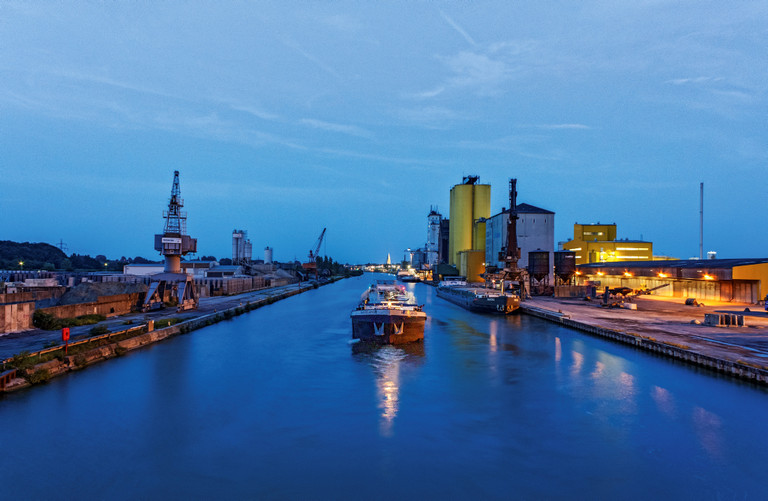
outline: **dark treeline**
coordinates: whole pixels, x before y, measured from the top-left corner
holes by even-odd
[[[45,270],[49,271],[58,270],[72,271],[77,270],[95,270],[122,271],[124,265],[133,263],[142,264],[147,264],[160,261],[152,261],[139,256],[132,258],[109,259],[103,255],[90,256],[73,253],[69,256],[60,249],[47,243],[37,243],[5,241],[0,241],[0,269],[15,270]]]

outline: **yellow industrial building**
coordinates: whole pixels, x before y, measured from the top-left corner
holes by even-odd
[[[477,184],[479,178],[475,176],[465,176],[462,184],[456,185],[450,190],[449,241],[449,263],[457,267],[462,275],[466,277],[468,281],[482,281],[479,277],[485,270],[485,246],[486,236],[485,219],[490,218],[490,205],[491,187],[487,184]]]
[[[577,266],[576,281],[577,285],[595,285],[600,292],[605,287],[627,287],[633,289],[655,289],[652,294],[663,297],[694,298],[700,301],[718,301],[756,304],[768,296],[768,259],[707,259],[703,260],[669,260],[638,262],[630,262],[594,263]]]
[[[574,235],[573,239],[563,244],[563,250],[575,252],[576,265],[584,264],[623,261],[649,261],[653,259],[653,242],[626,239],[616,240],[617,231],[616,224],[578,224],[574,224]]]

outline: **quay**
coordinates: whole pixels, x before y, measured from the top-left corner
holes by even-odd
[[[635,309],[599,307],[600,299],[589,301],[581,299],[547,297],[541,296],[522,301],[520,307],[522,312],[591,334],[630,345],[691,364],[762,384],[768,384],[768,316],[759,306],[709,301],[706,306],[685,305],[682,299],[647,296],[634,298]],[[704,325],[705,314],[733,317],[742,316],[744,326],[716,326]]]
[[[21,369],[4,370],[15,358],[0,359],[0,394],[27,388],[38,382],[76,370],[97,362],[120,356],[129,351],[232,318],[268,304],[317,288],[311,283],[301,283],[258,290],[238,295],[202,298],[197,309],[178,312],[174,308],[148,313],[134,313],[114,318],[100,324],[113,326],[128,324],[132,326],[98,336],[77,336],[76,331],[87,332],[92,326],[72,327],[73,342],[69,343],[70,348],[87,345],[86,351],[66,356],[61,353],[53,357],[54,352],[63,352],[63,344],[31,353],[26,358],[39,361],[26,368],[27,378],[21,377]],[[26,340],[40,345],[41,339],[37,332],[27,332]],[[155,329],[154,324],[172,318],[176,322],[171,325]],[[60,340],[60,331],[37,331],[55,339]],[[337,277],[321,285],[335,282],[341,278]]]

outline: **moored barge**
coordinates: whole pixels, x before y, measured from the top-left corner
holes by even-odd
[[[470,286],[465,280],[454,277],[447,277],[437,286],[437,296],[474,312],[501,314],[505,315],[518,311],[520,302],[519,296],[512,292],[504,292],[494,289]]]

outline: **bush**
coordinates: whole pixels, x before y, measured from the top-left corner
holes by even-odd
[[[90,329],[90,334],[93,336],[106,334],[110,332],[109,328],[105,326],[101,325],[102,326],[97,326]]]
[[[81,368],[85,366],[87,363],[87,361],[84,355],[80,354],[79,354],[75,356],[73,360],[77,368]]]
[[[158,328],[162,328],[170,326],[180,322],[179,318],[172,317],[174,318],[161,319],[156,321],[154,325],[156,329]]]
[[[51,376],[47,369],[41,369],[36,371],[27,377],[28,382],[33,385],[40,384],[44,383],[50,380]]]
[[[33,325],[38,328],[45,330],[54,330],[59,329],[61,325],[59,320],[52,315],[39,310],[34,312],[33,317]]]
[[[73,318],[62,319],[59,321],[61,326],[75,326],[90,325],[106,320],[106,316],[95,314],[87,314],[89,315],[84,315]]]
[[[14,368],[21,370],[32,367],[35,363],[31,357],[29,351],[22,351],[16,355],[12,358],[8,365]]]

